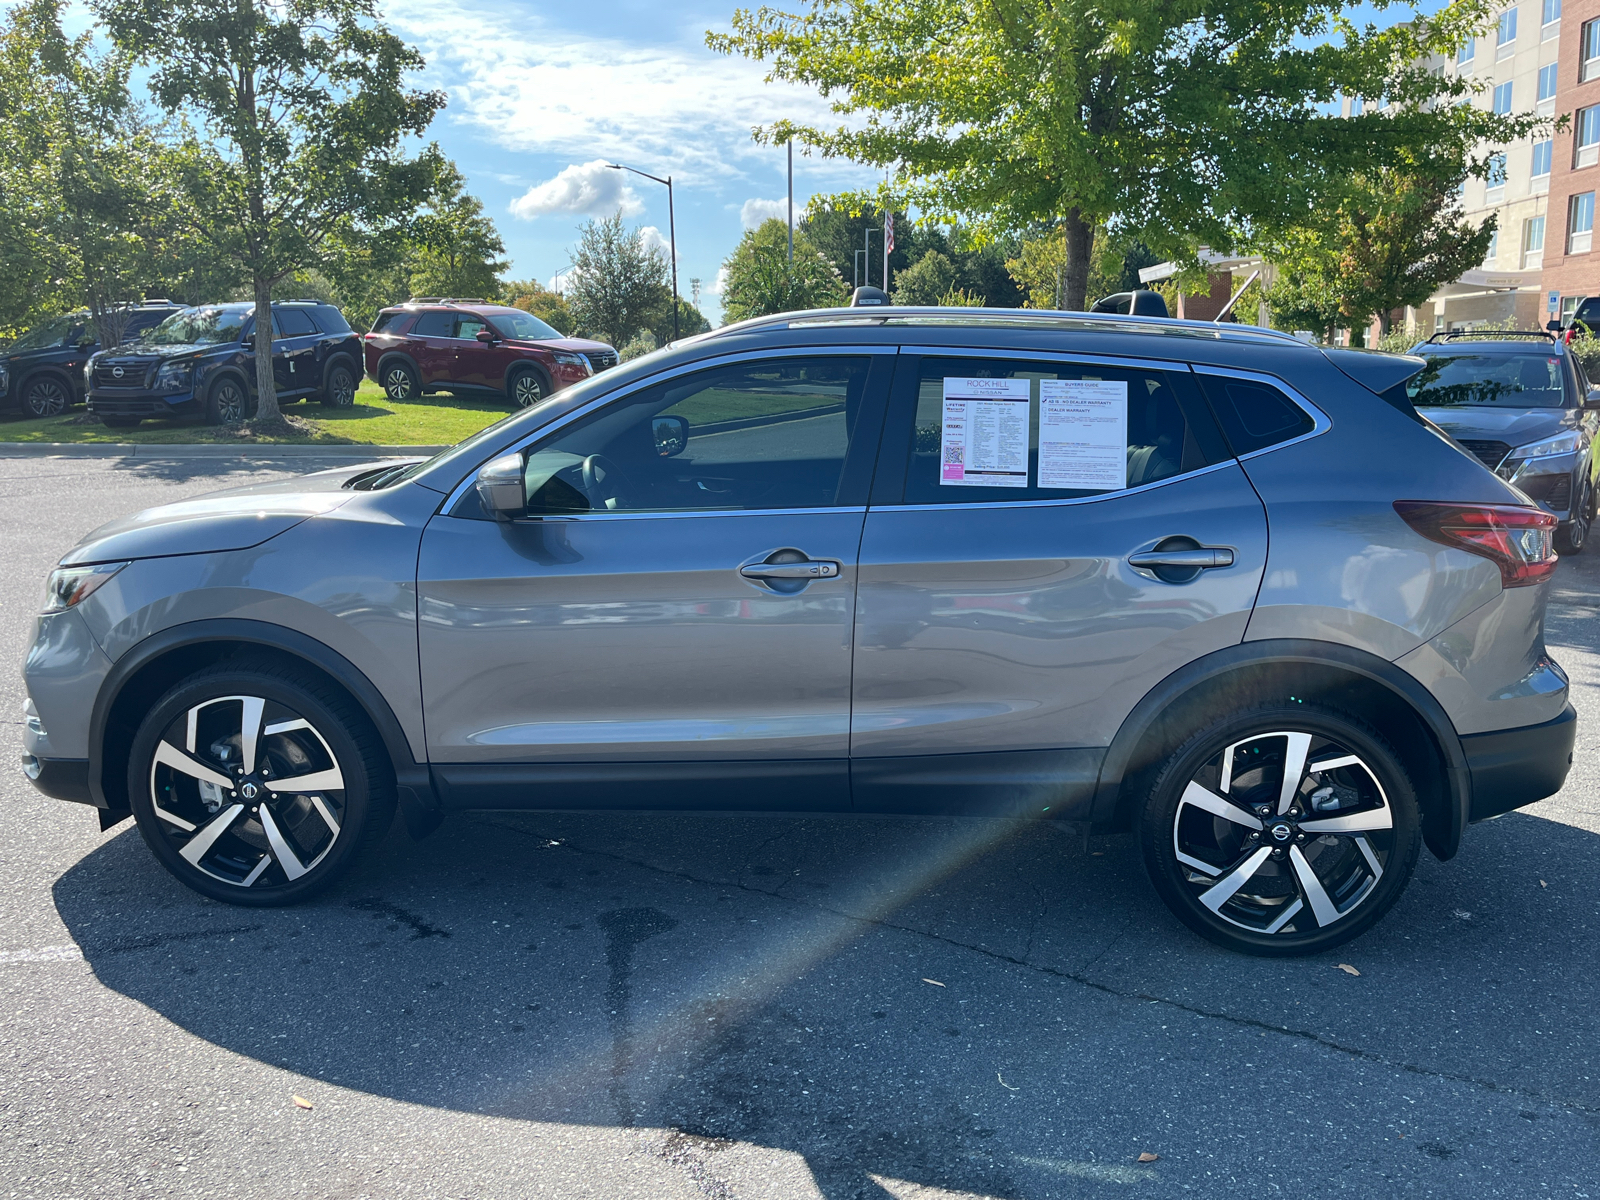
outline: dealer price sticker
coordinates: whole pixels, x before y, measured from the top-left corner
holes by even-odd
[[[972,379],[944,377],[940,485],[1027,488],[1029,472],[1030,381],[1026,379]]]

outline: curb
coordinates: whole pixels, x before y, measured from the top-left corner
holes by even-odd
[[[374,459],[393,457],[433,456],[447,446],[411,446],[300,444],[232,444],[52,443],[0,443],[0,458],[67,457],[156,459],[187,458],[233,458],[270,460],[299,457]]]

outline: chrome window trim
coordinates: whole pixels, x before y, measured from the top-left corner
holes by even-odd
[[[918,345],[901,345],[900,352],[908,356],[914,355],[920,358],[970,357],[1096,365],[1125,369],[1163,370],[1188,373],[1192,370],[1189,363],[1161,359],[1089,354],[1078,352],[1043,350],[1039,351],[982,347],[926,347]]]
[[[1302,435],[1238,456],[1237,461],[1246,462],[1259,456],[1299,444],[1328,432],[1334,424],[1324,411],[1279,377],[1268,373],[1230,368],[1197,365],[1191,368],[1197,374],[1239,379],[1271,386],[1283,394],[1313,420],[1314,428]]]
[[[560,513],[514,519],[511,524],[544,523],[566,521],[604,521],[658,519],[678,519],[696,517],[755,517],[842,514],[862,515],[868,511],[866,506],[845,506],[841,507],[825,507],[754,509],[706,509],[575,513],[567,514]]]
[[[896,355],[900,352],[899,344],[847,345],[775,347],[771,349],[732,351],[674,366],[618,386],[563,417],[518,440],[501,445],[476,463],[462,480],[452,488],[436,512],[445,513],[452,509],[475,481],[477,472],[489,461],[507,454],[518,453],[628,393],[655,386],[659,383],[700,370],[728,364],[762,359],[829,356]],[[769,512],[790,510],[755,510],[730,510]]]
[[[953,511],[987,509],[1012,509],[1080,505],[1140,494],[1171,484],[1189,480],[1226,468],[1238,466],[1239,459],[1230,458],[1224,461],[1191,471],[1131,488],[1107,491],[1088,496],[1065,498],[1010,501],[1000,500],[988,501],[914,504],[874,505],[869,507],[869,512]]]

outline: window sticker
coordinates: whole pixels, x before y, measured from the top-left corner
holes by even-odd
[[[1127,487],[1128,382],[1095,380],[1041,380],[1040,389],[1039,484],[1040,488],[1118,490]]]
[[[939,484],[943,485],[1027,488],[1029,471],[1030,380],[1025,379],[947,378],[943,378],[943,428]]]

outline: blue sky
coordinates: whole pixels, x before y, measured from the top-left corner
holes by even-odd
[[[395,29],[421,49],[429,63],[424,81],[449,93],[449,103],[430,133],[466,174],[470,189],[484,201],[506,244],[511,277],[549,280],[567,266],[582,221],[622,209],[631,223],[668,232],[665,188],[600,165],[611,160],[674,179],[681,291],[689,296],[691,277],[703,280],[702,305],[714,320],[720,307],[710,289],[746,223],[784,212],[785,152],[753,143],[750,128],[784,116],[824,119],[827,106],[812,92],[762,81],[762,65],[714,54],[703,45],[707,28],[725,28],[733,1],[663,5],[632,0],[599,0],[569,7],[505,0],[488,7],[452,0],[387,0],[385,11]],[[807,158],[796,150],[795,191],[797,211],[814,192],[829,192],[871,181],[866,168]]]

